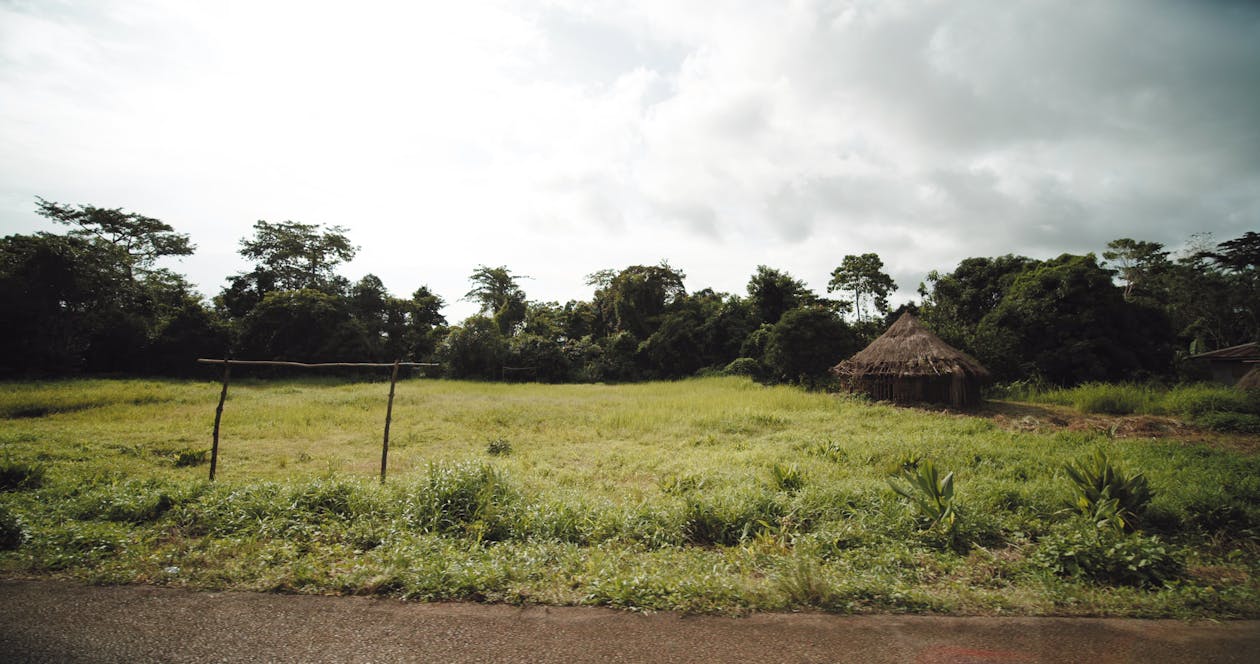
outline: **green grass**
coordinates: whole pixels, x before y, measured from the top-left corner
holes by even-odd
[[[0,386],[0,461],[15,480],[0,493],[0,515],[8,548],[0,553],[0,573],[54,575],[103,582],[140,582],[196,587],[377,594],[420,599],[467,599],[731,613],[808,608],[842,612],[930,612],[1215,617],[1260,616],[1260,459],[1173,440],[1123,440],[1081,433],[1013,433],[982,419],[902,409],[728,377],[633,385],[510,385],[421,380],[401,382],[395,397],[388,483],[377,483],[387,384],[331,381],[242,381],[232,386],[223,419],[217,483],[206,482],[206,459],[219,385],[210,381],[78,381]],[[1102,532],[1079,517],[1064,467],[1100,449],[1128,472],[1143,472],[1155,493],[1138,534]],[[925,518],[887,484],[890,477],[926,462],[953,476],[957,516],[948,530]]]
[[[1003,395],[1017,400],[1069,406],[1083,413],[1170,415],[1195,420],[1214,414],[1225,413],[1260,415],[1260,394],[1220,385],[1203,383],[1178,385],[1170,388],[1149,384],[1121,383],[1088,383],[1072,388],[1030,389],[1026,386],[1020,386]]]

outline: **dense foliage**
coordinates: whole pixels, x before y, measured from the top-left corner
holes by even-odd
[[[353,283],[336,270],[358,252],[342,227],[259,220],[239,249],[255,266],[230,278],[209,304],[179,274],[157,267],[158,260],[189,255],[196,249],[187,237],[160,220],[116,209],[64,205],[39,199],[37,213],[72,228],[67,234],[11,235],[0,240],[0,373],[22,376],[90,372],[180,374],[193,370],[195,357],[232,355],[243,358],[309,361],[438,361],[449,377],[544,382],[627,381],[681,377],[728,368],[764,380],[823,385],[827,368],[878,336],[897,313],[887,305],[895,286],[876,253],[841,256],[827,287],[840,298],[822,298],[786,271],[757,265],[743,295],[685,288],[686,273],[665,263],[602,270],[586,277],[593,290],[590,301],[544,302],[529,300],[519,276],[505,266],[477,266],[464,297],[481,305],[478,315],[448,327],[441,297],[422,285],[409,299],[396,297],[371,273]],[[1195,249],[1173,259],[1161,244],[1122,238],[1108,244],[1101,263],[1093,253],[1043,260],[1014,256],[964,259],[952,273],[931,272],[920,287],[921,303],[906,305],[947,341],[979,358],[1002,381],[1026,379],[1049,385],[1175,377],[1190,354],[1260,339],[1260,235],[1253,232],[1218,244],[1198,240]]]

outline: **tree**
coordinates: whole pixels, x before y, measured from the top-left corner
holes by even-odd
[[[1134,380],[1168,373],[1172,363],[1172,331],[1166,316],[1155,308],[1124,301],[1122,293],[1111,281],[1114,273],[1099,266],[1093,253],[1081,256],[1065,254],[1018,273],[1000,303],[982,319],[977,336],[978,358],[1001,379],[1035,374],[1055,384],[1069,385],[1091,380]]]
[[[353,316],[345,298],[310,289],[271,292],[240,322],[239,349],[242,355],[252,359],[311,362],[355,361],[368,355],[371,346],[366,328]]]
[[[254,270],[231,277],[228,285],[215,301],[232,316],[238,318],[245,315],[256,306],[271,292],[310,289],[330,294],[341,294],[348,288],[348,281],[336,274],[335,267],[354,258],[358,248],[351,244],[343,227],[332,226],[325,229],[317,224],[305,224],[289,221],[274,223],[259,220],[254,225],[254,237],[241,240],[240,255],[257,263]]]
[[[0,241],[0,323],[0,366],[19,372],[63,372],[82,369],[94,339],[107,328],[114,313],[126,309],[136,294],[123,266],[127,260],[121,249],[99,239],[38,233],[34,235],[11,235]]]
[[[433,293],[427,286],[422,286],[413,293],[408,308],[409,332],[407,343],[412,359],[419,361],[427,361],[434,353],[447,332],[447,321],[440,311],[444,306],[443,298]]]
[[[503,335],[508,337],[515,332],[518,325],[524,321],[527,311],[525,294],[516,281],[525,277],[515,276],[504,266],[489,268],[482,265],[469,277],[474,286],[462,299],[480,303],[480,313],[491,316]]]
[[[845,255],[840,266],[833,270],[828,286],[828,292],[841,291],[851,293],[855,322],[862,323],[866,317],[865,303],[869,300],[872,307],[881,316],[888,312],[888,295],[897,288],[890,276],[883,272],[884,265],[879,256],[873,252],[860,255]]]
[[[999,304],[1017,275],[1039,263],[1032,259],[1020,256],[1007,255],[994,258],[965,258],[952,273],[943,274],[933,270],[927,276],[926,285],[921,284],[919,290],[923,303],[918,315],[923,322],[946,342],[978,357],[976,333],[981,320]]]
[[[765,349],[764,363],[773,378],[784,381],[816,386],[826,382],[830,367],[859,350],[860,342],[853,330],[832,311],[822,306],[814,305],[802,307],[786,312],[770,330]]]
[[[1157,273],[1167,267],[1169,251],[1163,251],[1163,245],[1155,242],[1137,241],[1130,238],[1120,238],[1107,243],[1108,250],[1102,254],[1106,260],[1115,262],[1122,280],[1125,284],[1123,295],[1125,300],[1132,300],[1135,295],[1135,289],[1140,286],[1145,287]]]
[[[748,301],[758,323],[776,324],[785,312],[813,302],[815,298],[806,285],[785,272],[762,265],[758,265],[755,272],[747,284]]]
[[[687,294],[683,284],[685,274],[663,262],[656,266],[630,266],[620,271],[604,270],[588,276],[587,283],[597,287],[593,300],[604,327],[609,332],[628,332],[638,339],[646,339],[658,328],[669,306]]]
[[[129,276],[133,274],[134,268],[145,270],[150,269],[158,258],[166,256],[182,256],[192,254],[195,248],[190,242],[188,235],[175,232],[171,226],[159,220],[134,213],[125,212],[120,208],[109,209],[86,205],[64,205],[37,197],[37,213],[58,223],[78,227],[68,234],[75,237],[100,239],[121,249],[129,259],[124,262],[124,269]]]
[[[500,378],[502,366],[507,355],[507,344],[498,326],[492,318],[476,315],[466,319],[462,325],[452,328],[439,348],[439,355],[444,364],[447,376],[453,378],[463,378],[493,380]]]

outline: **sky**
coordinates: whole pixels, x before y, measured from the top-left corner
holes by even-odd
[[[586,274],[666,260],[687,274],[686,286],[742,294],[758,264],[785,270],[823,295],[831,272],[847,254],[878,253],[899,287],[894,303],[910,299],[929,270],[951,271],[963,257],[1020,254],[1038,258],[1103,250],[1110,239],[1129,237],[1180,247],[1199,232],[1223,241],[1260,228],[1260,2],[1138,0],[762,1],[345,2],[238,0],[0,0],[0,235],[63,230],[35,214],[35,198],[123,209],[163,220],[191,238],[198,252],[170,264],[211,297],[248,264],[236,252],[257,219],[344,226],[360,253],[340,271],[352,281],[372,272],[400,297],[425,284],[447,300],[447,318],[456,323],[476,309],[461,298],[477,265],[505,266],[519,276],[530,300],[590,299]]]

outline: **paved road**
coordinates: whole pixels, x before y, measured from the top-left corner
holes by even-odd
[[[1058,662],[1247,662],[1260,662],[1260,621],[1213,623],[1103,619],[1027,618],[957,618],[910,616],[845,617],[808,614],[761,614],[746,618],[689,617],[672,614],[645,615],[590,608],[523,608],[450,603],[421,604],[379,599],[197,592],[151,587],[90,587],[58,581],[0,581],[0,660],[7,662],[542,662],[904,662],[926,664]]]

